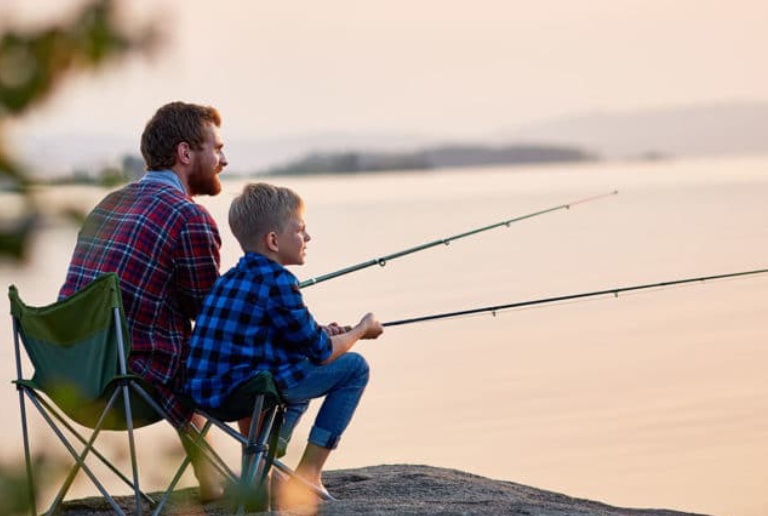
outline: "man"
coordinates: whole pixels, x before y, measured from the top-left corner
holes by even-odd
[[[173,395],[184,383],[184,371],[192,322],[200,310],[204,298],[219,276],[219,250],[221,242],[217,226],[208,212],[190,198],[196,195],[217,195],[221,190],[218,175],[227,164],[219,131],[222,119],[214,108],[174,101],[160,108],[146,126],[141,139],[141,151],[148,171],[140,180],[110,194],[89,214],[80,232],[60,298],[68,297],[103,273],[114,272],[118,274],[132,345],[129,369],[153,386],[163,406],[179,430],[185,430],[191,419],[199,429],[201,421]],[[193,460],[200,487],[201,498],[207,500],[220,497],[222,488],[211,468]]]

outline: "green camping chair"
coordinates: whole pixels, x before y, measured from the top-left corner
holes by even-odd
[[[117,274],[111,273],[103,275],[69,298],[44,307],[31,307],[23,304],[14,285],[8,288],[13,322],[17,377],[15,382],[19,397],[27,474],[30,490],[30,505],[33,516],[37,515],[24,396],[34,405],[76,462],[54,500],[47,514],[52,514],[63,500],[77,473],[82,468],[116,513],[125,514],[84,461],[91,452],[135,492],[135,514],[142,514],[142,498],[159,514],[190,462],[189,455],[185,458],[161,500],[157,502],[140,490],[133,430],[169,418],[152,397],[150,388],[137,377],[128,373],[126,365],[130,347]],[[212,414],[203,414],[209,419],[203,428],[185,438],[237,487],[238,513],[242,513],[248,498],[257,493],[257,505],[264,503],[266,478],[274,458],[275,442],[283,407],[270,375],[264,372],[242,387],[248,391],[247,406],[236,407],[239,413],[217,415],[239,418],[249,413],[254,417],[249,436],[243,437]],[[129,479],[93,446],[101,430],[127,430],[133,479]],[[236,475],[203,439],[213,424],[243,445],[241,475]],[[35,371],[32,379],[23,379],[19,341],[23,343]],[[59,408],[70,420],[93,430],[87,441],[53,405]],[[56,421],[85,446],[79,454],[55,422]],[[275,459],[275,465],[290,476],[294,472]]]

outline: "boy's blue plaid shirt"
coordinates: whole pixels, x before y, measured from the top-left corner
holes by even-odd
[[[187,376],[186,391],[200,407],[218,408],[236,387],[260,371],[270,371],[279,388],[291,388],[304,378],[304,371],[309,362],[321,363],[332,354],[331,339],[315,321],[304,304],[296,277],[281,265],[257,253],[246,253],[235,267],[219,278],[204,302],[203,309],[197,318],[187,361]]]

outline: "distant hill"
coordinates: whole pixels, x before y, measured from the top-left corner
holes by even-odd
[[[268,169],[266,173],[270,175],[301,175],[335,173],[350,173],[401,170],[412,170],[489,165],[510,165],[559,162],[588,161],[598,159],[595,154],[576,148],[560,146],[530,145],[511,145],[495,147],[491,146],[461,144],[432,147],[417,151],[404,153],[358,152],[312,153],[289,163]]]
[[[387,152],[406,149],[413,149],[430,143],[435,140],[419,134],[369,133],[315,133],[270,139],[253,139],[231,136],[225,131],[225,152],[230,164],[227,170],[227,175],[245,174],[280,164],[314,150],[320,152],[332,149],[364,148],[376,152]],[[79,171],[86,171],[93,176],[105,167],[118,166],[122,157],[126,155],[139,156],[139,135],[125,136],[97,134],[59,134],[55,135],[35,135],[18,139],[14,142],[21,158],[32,168],[37,176],[44,178],[69,176]]]
[[[586,149],[608,159],[640,158],[645,159],[670,156],[700,156],[768,153],[768,102],[722,102],[687,106],[584,114],[553,119],[518,127],[509,127],[489,134],[484,138],[468,137],[467,141],[475,142],[486,160],[479,163],[506,163],[503,150],[497,151],[495,159],[489,148],[502,149],[515,141],[517,148],[544,146],[553,148]],[[241,133],[237,136],[225,133],[225,151],[230,162],[228,174],[232,176],[275,167],[312,152],[316,155],[361,154],[374,158],[377,153],[384,161],[395,152],[415,157],[422,148],[441,149],[442,136],[426,134],[350,131],[346,132],[302,134],[270,139],[252,139]],[[66,133],[31,135],[11,141],[14,148],[40,178],[74,174],[81,170],[93,176],[105,168],[117,166],[122,156],[138,154],[139,134],[128,136],[95,132],[91,134],[74,134]],[[471,158],[473,145],[455,145],[448,148],[466,147],[463,159],[451,154],[456,150],[446,151],[449,163],[445,163],[439,152],[427,157],[431,160],[427,166],[463,166],[455,162]],[[338,152],[340,149],[366,149],[363,153]]]
[[[608,158],[630,158],[653,154],[683,156],[768,153],[768,103],[723,102],[718,103],[654,109],[631,112],[605,112],[555,119],[499,132],[492,139],[504,141],[529,141],[555,143],[593,149]]]

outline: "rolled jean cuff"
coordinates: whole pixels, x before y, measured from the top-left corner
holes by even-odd
[[[333,450],[337,447],[341,436],[335,435],[328,431],[313,425],[308,440],[311,443],[321,447]]]

